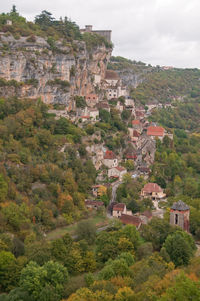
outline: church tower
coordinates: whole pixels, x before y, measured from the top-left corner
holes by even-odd
[[[188,232],[189,232],[189,219],[190,209],[185,203],[180,200],[178,202],[174,203],[170,210],[170,224],[173,225],[181,227],[184,230]]]

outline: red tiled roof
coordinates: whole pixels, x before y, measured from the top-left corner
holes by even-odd
[[[125,204],[123,203],[119,203],[113,206],[113,211],[123,211],[125,207]]]
[[[135,130],[133,132],[133,137],[140,137],[140,133]]]
[[[85,200],[85,204],[87,207],[87,205],[99,207],[104,205],[105,204],[101,201],[97,201]]]
[[[125,171],[126,169],[124,167],[118,166],[114,168],[118,169],[117,170],[121,172],[121,171]]]
[[[89,119],[91,117],[89,116],[81,116],[81,118]]]
[[[132,120],[132,125],[140,125],[140,121],[138,120]]]
[[[104,156],[104,159],[116,159],[116,156],[112,151],[108,150],[107,150]]]
[[[152,136],[159,136],[163,137],[164,135],[164,128],[157,126],[149,126],[147,129],[147,135]]]
[[[147,183],[146,185],[145,183],[143,190],[142,188],[143,192],[151,193],[154,192],[163,192],[163,189],[156,183]]]
[[[118,73],[112,70],[106,70],[105,79],[112,80],[119,80],[119,75],[117,74]]]
[[[141,225],[141,219],[139,217],[135,216],[128,215],[124,214],[122,214],[120,218],[120,220],[121,220],[123,224],[130,224],[135,226],[138,227]]]

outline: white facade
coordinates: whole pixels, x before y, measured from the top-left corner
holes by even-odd
[[[105,159],[103,160],[103,164],[109,168],[117,167],[118,165],[118,159],[116,158],[114,159]]]
[[[120,181],[121,179],[122,181],[123,176],[127,173],[127,170],[124,168],[119,168],[115,167],[108,170],[108,175],[109,179],[111,177],[118,177]]]
[[[90,109],[89,111],[89,115],[92,120],[97,120],[99,117],[99,110],[95,109]]]
[[[95,85],[99,85],[101,82],[101,75],[97,74],[95,74],[94,77],[94,83]]]

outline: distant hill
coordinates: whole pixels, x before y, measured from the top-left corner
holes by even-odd
[[[123,82],[129,86],[131,92],[131,96],[137,101],[145,104],[153,102],[159,102],[164,103],[171,102],[175,100],[181,100],[189,98],[196,98],[200,97],[200,69],[181,69],[175,68],[167,70],[159,66],[153,67],[144,63],[129,60],[122,57],[112,57],[110,62],[108,66],[109,69],[115,70],[119,73],[121,78]]]

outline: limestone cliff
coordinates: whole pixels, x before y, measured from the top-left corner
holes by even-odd
[[[71,44],[67,44],[62,41],[58,42],[54,45],[54,49],[50,46],[44,38],[38,37],[33,41],[29,41],[27,38],[23,37],[17,40],[12,36],[7,36],[1,33],[0,46],[0,78],[9,81],[14,80],[18,82],[11,82],[0,84],[0,96],[7,96],[16,95],[19,97],[40,98],[46,103],[57,103],[66,104],[70,111],[73,104],[73,95],[85,95],[89,93],[95,92],[95,77],[103,79],[107,65],[111,55],[111,49],[108,49],[104,46],[99,46],[88,52],[84,41],[75,41]],[[98,87],[101,88],[101,82]]]

